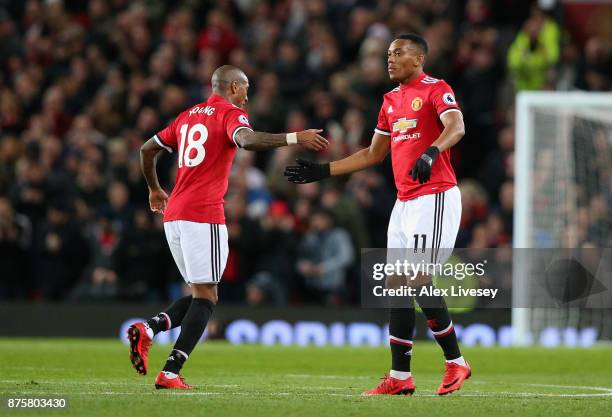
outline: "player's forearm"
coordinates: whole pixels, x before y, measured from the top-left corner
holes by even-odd
[[[443,131],[440,135],[437,140],[432,143],[432,145],[438,148],[440,152],[442,152],[449,149],[455,145],[462,139],[465,134],[465,129],[463,123],[452,123],[445,127]]]
[[[150,190],[161,189],[158,179],[156,171],[156,162],[158,154],[160,151],[159,149],[155,149],[147,148],[143,146],[140,151],[140,160],[141,170],[145,179]]]
[[[330,162],[330,173],[332,176],[336,176],[348,174],[354,172],[368,168],[379,163],[384,159],[384,154],[382,157],[378,156],[371,152],[370,148],[365,148],[343,159],[336,161]]]
[[[239,137],[239,142],[242,148],[247,150],[258,151],[273,149],[287,145],[287,135],[283,133],[281,134],[273,134],[265,132],[249,131]]]

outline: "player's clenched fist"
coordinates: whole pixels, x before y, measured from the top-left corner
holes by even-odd
[[[421,185],[428,182],[431,176],[431,168],[433,163],[437,158],[439,154],[439,150],[436,146],[431,146],[417,159],[416,163],[412,169],[411,174],[413,181],[418,180]]]
[[[322,129],[310,129],[302,131],[296,133],[297,137],[297,143],[309,149],[317,151],[325,149],[328,145],[328,140],[318,134],[322,132]]]
[[[149,197],[150,209],[154,212],[163,214],[167,204],[168,196],[166,192],[160,188],[161,189],[154,189],[149,191]]]

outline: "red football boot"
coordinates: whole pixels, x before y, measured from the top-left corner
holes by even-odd
[[[180,375],[175,376],[177,377],[172,378],[168,378],[162,370],[157,376],[155,380],[155,385],[156,389],[191,389],[194,387],[185,383],[184,378]]]
[[[384,374],[386,375],[382,378],[382,381],[379,385],[372,389],[363,393],[363,395],[369,396],[372,395],[412,395],[416,388],[412,376],[405,380],[402,380],[391,377],[389,374]]]
[[[146,375],[148,368],[148,351],[152,344],[152,340],[148,335],[144,323],[140,322],[130,326],[127,332],[129,343],[130,341],[130,354],[129,356],[133,366],[139,374]]]
[[[440,395],[445,395],[457,390],[459,390],[463,382],[471,376],[471,369],[468,363],[464,366],[451,362],[446,362],[445,365],[446,368],[442,383],[439,387],[437,393]]]

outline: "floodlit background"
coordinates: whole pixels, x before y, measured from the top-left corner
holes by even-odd
[[[451,152],[464,203],[457,247],[512,247],[513,234],[515,159],[515,96],[520,91],[549,90],[611,91],[612,85],[612,6],[606,1],[418,1],[312,0],[254,1],[0,0],[0,298],[9,318],[0,335],[116,336],[129,319],[148,316],[186,291],[165,242],[161,218],[149,212],[147,188],[139,169],[139,147],[185,108],[205,100],[211,94],[210,77],[216,66],[229,63],[244,69],[250,80],[249,120],[257,130],[280,132],[322,127],[332,145],[317,155],[291,147],[263,153],[238,152],[232,169],[225,207],[231,248],[220,291],[218,318],[208,328],[209,336],[240,342],[347,344],[385,344],[385,313],[359,310],[360,248],[385,247],[387,223],[395,198],[389,158],[379,167],[322,183],[294,186],[282,177],[284,166],[300,156],[327,162],[369,145],[383,94],[393,88],[386,71],[386,49],[395,35],[407,32],[423,33],[431,48],[425,68],[429,75],[444,79],[454,88],[465,118],[467,135]],[[612,247],[609,175],[604,175],[594,192],[582,197],[573,244]],[[469,311],[454,318],[463,328],[462,342],[476,344],[509,344],[510,311]],[[547,345],[590,345],[598,339],[612,337],[579,321],[534,338]],[[163,155],[157,170],[164,188],[171,191],[175,170],[173,156]],[[301,337],[297,322],[314,321],[308,337]],[[603,149],[610,150],[610,131],[603,130]],[[43,328],[35,325],[42,317],[55,317]],[[334,266],[321,275],[316,267],[323,263]],[[420,338],[427,335],[421,322]]]

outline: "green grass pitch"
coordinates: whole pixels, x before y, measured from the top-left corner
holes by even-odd
[[[130,366],[127,347],[115,340],[97,339],[0,339],[0,393],[3,403],[0,407],[0,416],[42,415],[47,416],[171,416],[309,416],[446,416],[609,416],[612,409],[612,347],[604,346],[591,349],[495,348],[466,348],[463,353],[473,366],[473,375],[460,391],[445,397],[436,396],[435,391],[441,379],[443,365],[439,348],[431,342],[417,342],[414,349],[413,368],[417,389],[414,397],[361,397],[360,393],[376,384],[389,365],[389,354],[385,348],[313,347],[269,347],[256,345],[234,346],[218,342],[207,342],[198,346],[184,369],[186,381],[198,387],[194,391],[156,391],[153,385],[155,375],[162,365],[170,347],[161,345],[152,347],[149,375],[140,377]],[[67,410],[9,410],[6,406],[7,397],[45,397],[64,397],[69,401]]]

